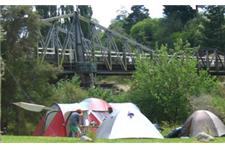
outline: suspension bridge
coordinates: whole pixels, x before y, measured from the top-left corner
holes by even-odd
[[[45,26],[41,29],[40,38],[38,45],[37,56],[43,61],[47,61],[58,66],[63,68],[63,74],[72,74],[76,73],[79,74],[84,85],[87,86],[91,84],[94,75],[131,75],[135,69],[135,60],[137,56],[150,57],[154,57],[154,50],[131,39],[119,33],[106,28],[97,23],[74,12],[74,13],[43,19],[41,20]],[[198,62],[197,69],[206,69],[211,75],[225,75],[225,52],[222,53],[216,50],[209,50],[201,51],[194,56]]]

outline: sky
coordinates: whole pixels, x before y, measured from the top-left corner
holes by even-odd
[[[158,18],[163,17],[163,5],[191,5],[194,9],[196,4],[197,5],[210,5],[225,4],[224,0],[0,0],[0,4],[3,5],[91,5],[93,12],[93,18],[97,19],[102,26],[108,27],[113,19],[115,19],[118,14],[118,9],[119,11],[122,7],[123,8],[129,12],[132,5],[144,5],[148,10],[149,8],[149,13],[151,18]]]
[[[116,3],[112,3],[109,5],[104,5],[106,6],[98,5],[92,5],[93,15],[92,17],[98,20],[101,25],[105,27],[108,27],[110,24],[112,19],[115,19],[118,14],[119,14],[118,9],[119,11],[122,7],[124,9],[122,10],[127,10],[129,14],[131,12],[131,8],[132,4],[124,4]],[[163,17],[163,6],[161,5],[152,5],[149,3],[144,4],[145,8],[149,9],[149,13],[151,18],[159,18]]]

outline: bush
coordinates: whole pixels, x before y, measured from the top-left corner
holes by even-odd
[[[214,109],[213,110],[213,111],[225,124],[225,97],[215,96],[214,96],[211,103]]]
[[[184,121],[188,115],[191,111],[191,107],[190,102],[188,98],[193,95],[198,95],[205,92],[209,93],[218,89],[216,87],[217,83],[204,71],[200,71],[197,75],[196,64],[196,60],[192,59],[190,53],[192,50],[189,46],[189,44],[179,41],[175,46],[174,52],[169,56],[169,50],[167,46],[163,46],[155,52],[154,58],[142,58],[137,60],[136,67],[136,71],[134,75],[134,79],[133,84],[130,95],[130,99],[139,106],[144,113],[147,117],[151,118],[151,120],[156,122],[161,121],[166,121],[175,123]]]
[[[75,76],[70,80],[62,80],[58,81],[56,85],[53,85],[53,93],[52,100],[55,102],[66,103],[79,102],[83,99],[87,97],[88,94],[89,93],[81,88],[80,87],[80,81],[79,77]]]
[[[99,87],[92,87],[88,89],[88,97],[93,97],[102,99],[109,102],[112,101],[113,97],[112,99],[113,95],[113,91],[110,89],[106,89]]]

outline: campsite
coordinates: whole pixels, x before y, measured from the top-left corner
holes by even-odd
[[[217,138],[225,135],[225,126],[219,118],[211,112],[203,110],[199,110],[193,113],[186,121],[180,131],[180,136],[172,136],[167,132],[171,130],[171,128],[164,130],[163,136],[159,131],[163,129],[158,129],[157,126],[153,125],[149,119],[144,116],[136,105],[132,103],[107,103],[106,101],[96,98],[87,98],[79,103],[71,104],[54,104],[50,107],[46,107],[39,105],[20,102],[14,104],[26,110],[33,111],[41,111],[45,109],[49,109],[40,120],[33,134],[33,138],[22,136],[18,137],[14,136],[3,136],[2,142],[11,142],[11,140],[16,143],[25,142],[42,143],[43,141],[46,143],[50,142],[71,143],[85,143],[89,142],[102,143],[150,143],[161,142],[170,143],[177,142],[186,143],[209,142],[220,142],[224,140],[224,138]],[[71,112],[78,109],[82,109],[86,114],[82,117],[84,126],[87,126],[87,130],[83,131],[85,136],[89,137],[92,141],[83,139],[82,136],[74,138],[69,137],[69,123]],[[198,134],[204,132],[207,137],[198,138]],[[97,126],[92,127],[89,123],[95,121]],[[112,107],[113,112],[108,113],[108,107]],[[214,136],[211,140],[209,136]],[[135,132],[134,129],[138,129]],[[171,136],[166,136],[166,134]]]
[[[162,5],[162,16],[158,18],[153,17],[148,5],[133,5],[128,8],[118,8],[117,14],[106,27],[94,15],[99,9],[92,5],[1,5],[0,41],[1,49],[0,66],[0,143],[7,143],[225,143],[225,29],[225,5],[195,5]],[[113,10],[109,9],[106,13],[101,11],[101,15],[110,18],[105,14]]]

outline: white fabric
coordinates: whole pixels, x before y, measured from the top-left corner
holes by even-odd
[[[64,117],[65,122],[68,116],[72,111],[77,111],[75,110],[81,109],[82,111],[86,111],[86,108],[84,108],[78,103],[74,103],[70,104],[56,104],[51,107],[53,108],[57,107],[55,106],[59,107]]]
[[[135,109],[141,111],[139,109],[135,104],[131,103],[109,103],[109,104],[113,109],[113,113],[116,113],[121,110],[126,109]]]
[[[43,105],[34,104],[30,103],[22,102],[17,102],[13,103],[13,104],[18,106],[26,110],[27,110],[35,112],[40,112],[44,110],[52,110],[52,109]]]
[[[208,115],[209,115],[212,120],[214,124],[216,129],[217,129],[218,136],[222,136],[225,135],[225,126],[223,122],[214,114],[209,111],[206,111]]]
[[[115,139],[122,138],[158,138],[162,139],[163,137],[160,133],[150,121],[138,110],[134,108],[124,108],[124,109],[117,112],[116,115],[107,118],[97,130],[97,138]],[[128,114],[134,114],[129,116]]]

